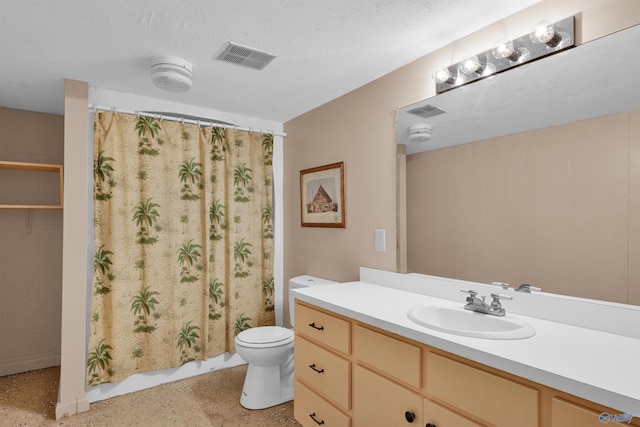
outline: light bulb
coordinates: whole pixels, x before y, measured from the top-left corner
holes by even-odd
[[[554,28],[553,24],[548,21],[542,21],[537,24],[536,25],[534,30],[531,34],[531,40],[535,43],[543,43],[552,48],[557,46],[562,40],[562,36],[557,33]]]
[[[497,59],[508,59],[514,61],[519,57],[519,53],[514,46],[513,41],[509,40],[499,40],[496,45],[492,51],[493,56]]]
[[[440,84],[449,83],[453,83],[454,81],[451,74],[450,70],[447,68],[443,68],[439,70],[438,70],[434,73],[433,77],[436,83]]]
[[[460,71],[464,74],[471,74],[477,72],[480,68],[480,61],[477,56],[473,56],[463,60],[460,64]]]

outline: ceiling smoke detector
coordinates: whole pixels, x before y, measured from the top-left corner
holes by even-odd
[[[185,92],[191,89],[192,85],[192,73],[193,69],[191,63],[181,58],[173,56],[157,56],[152,58],[151,65],[151,74],[153,83],[158,88],[172,92]]]
[[[427,124],[417,124],[408,128],[409,142],[413,142],[420,143],[428,142],[431,138],[431,126]]]

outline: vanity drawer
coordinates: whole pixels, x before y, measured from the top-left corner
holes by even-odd
[[[422,350],[420,347],[399,340],[358,325],[355,325],[353,333],[353,348],[354,356],[361,361],[397,379],[417,388],[421,388],[421,372]]]
[[[538,427],[538,390],[523,385],[428,351],[426,363],[426,384],[428,397],[442,401],[459,409],[472,416],[477,417],[498,427]]]
[[[350,416],[346,415],[329,403],[317,395],[310,389],[297,380],[295,384],[294,413],[295,418],[303,427],[316,427],[319,425],[323,425],[327,427],[351,427],[351,421]]]
[[[473,422],[431,401],[427,399],[424,399],[424,409],[423,413],[424,423],[429,423],[436,426],[457,427],[484,427],[481,425]]]
[[[324,344],[343,353],[350,354],[350,323],[347,321],[298,303],[295,304],[295,329],[296,333],[306,335],[314,341]]]
[[[350,409],[351,381],[351,362],[331,352],[313,344],[302,337],[296,336],[295,341],[295,360],[294,367],[296,380],[300,380],[316,391],[346,410]]]

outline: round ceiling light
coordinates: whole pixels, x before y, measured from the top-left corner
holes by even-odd
[[[175,92],[185,92],[191,89],[192,85],[192,74],[193,68],[191,63],[181,58],[173,56],[158,56],[152,58],[151,67],[151,72],[152,80],[155,86],[164,90]]]
[[[421,143],[428,142],[431,138],[431,125],[425,124],[417,124],[408,128],[409,138],[409,142],[414,142]]]

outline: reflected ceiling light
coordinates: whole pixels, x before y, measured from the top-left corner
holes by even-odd
[[[408,128],[409,138],[409,142],[421,143],[428,142],[431,138],[431,126],[427,124],[419,124],[413,125]]]
[[[571,16],[555,23],[543,22],[539,23],[532,32],[511,40],[503,40],[496,44],[493,48],[436,71],[433,76],[435,81],[437,94],[486,78],[536,59],[555,53],[575,45],[574,36],[575,18]]]
[[[153,84],[158,88],[172,92],[185,92],[191,89],[192,85],[192,73],[193,69],[191,63],[181,58],[173,56],[157,56],[152,58],[151,63],[151,73]]]

